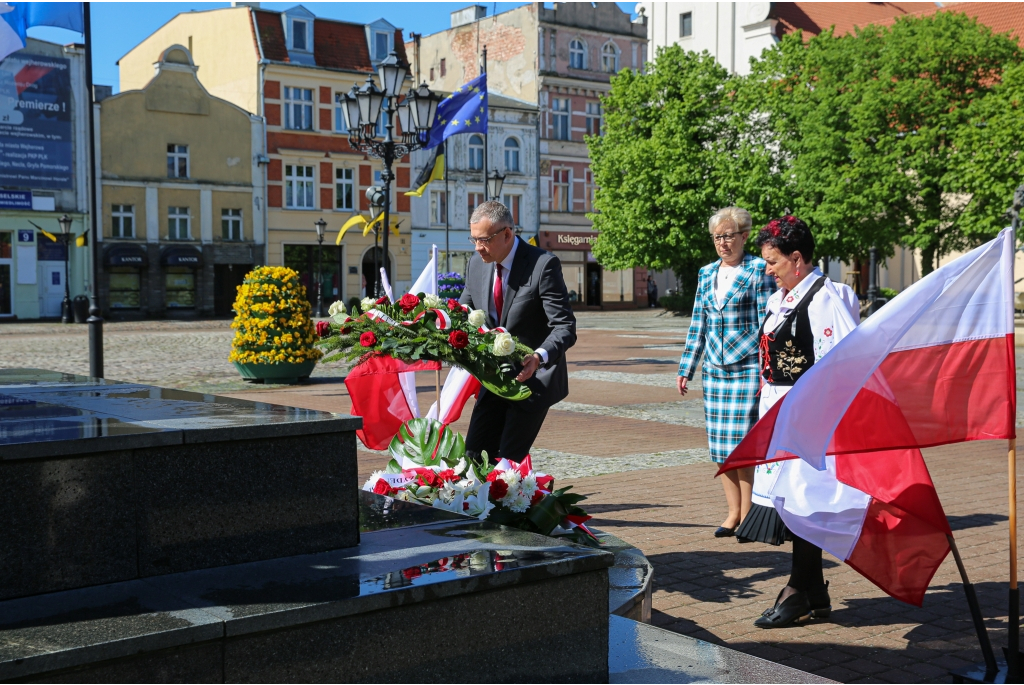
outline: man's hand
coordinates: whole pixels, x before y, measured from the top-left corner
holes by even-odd
[[[515,379],[520,382],[524,382],[531,378],[539,367],[540,363],[539,355],[535,353],[526,356],[522,361],[523,369],[520,374]]]
[[[685,396],[687,392],[687,378],[684,376],[677,376],[677,388],[681,396]]]

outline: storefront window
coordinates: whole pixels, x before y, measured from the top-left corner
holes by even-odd
[[[196,291],[195,284],[195,271],[187,267],[165,267],[165,300],[167,308],[194,308]]]
[[[138,309],[140,305],[140,270],[129,267],[111,267],[110,272],[110,308],[115,309]]]
[[[12,258],[12,232],[0,232],[0,315],[10,315],[13,313],[12,304],[12,285],[11,280]]]

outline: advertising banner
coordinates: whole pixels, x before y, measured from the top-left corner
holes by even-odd
[[[70,60],[17,52],[0,61],[0,186],[20,188],[69,189],[73,187],[72,102]]]

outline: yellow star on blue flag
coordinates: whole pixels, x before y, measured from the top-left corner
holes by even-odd
[[[436,112],[437,121],[442,122],[449,121],[450,125],[436,125],[432,127],[425,149],[431,148],[440,144],[451,135],[470,133],[487,133],[487,104],[486,73],[481,75],[458,88],[440,103]]]

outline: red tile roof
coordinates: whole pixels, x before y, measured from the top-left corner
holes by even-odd
[[[369,73],[375,70],[371,60],[364,25],[360,24],[316,18],[314,22],[314,59],[317,66],[328,68],[365,72]],[[289,62],[287,46],[280,12],[254,10],[257,24],[265,58],[272,61]],[[402,31],[396,28],[394,42],[397,54],[403,61],[407,61]]]
[[[833,26],[837,36],[852,33],[855,27],[881,23],[894,17],[914,12],[918,3],[868,2],[780,2],[774,4],[772,16],[778,20],[776,31],[779,36],[803,29],[805,41]],[[930,9],[936,9],[935,5],[930,5]]]
[[[911,13],[917,16],[932,14],[938,11],[944,11],[962,13],[970,17],[977,19],[979,23],[989,26],[997,34],[1008,33],[1021,45],[1024,38],[1024,4],[1016,2],[947,2],[943,8],[933,7],[923,8]]]

